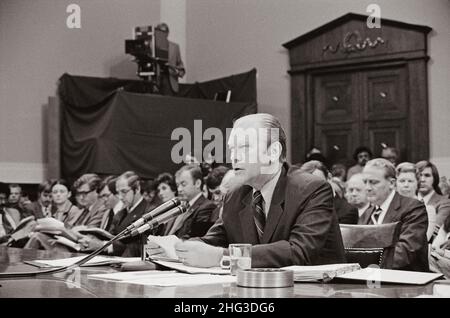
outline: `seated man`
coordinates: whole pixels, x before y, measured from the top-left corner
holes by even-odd
[[[339,195],[337,189],[335,189],[340,187],[331,180],[331,175],[325,165],[319,161],[313,160],[305,163],[300,167],[300,172],[309,173],[317,176],[330,183],[332,187],[333,191],[333,201],[334,207],[338,217],[338,222],[341,224],[357,224],[358,220],[358,214],[357,209],[350,205],[346,200]]]
[[[150,203],[143,198],[141,191],[139,175],[132,171],[128,171],[119,176],[116,181],[116,190],[119,197],[123,204],[123,210],[114,215],[110,229],[110,234],[117,235],[132,223],[140,218],[144,214],[151,210]],[[116,242],[107,248],[106,253],[117,256],[130,257],[136,257],[141,255],[140,240],[140,236],[136,236]],[[92,236],[85,236],[79,242],[82,247],[82,251],[88,252],[93,251],[107,243]]]
[[[435,272],[439,272],[445,275],[447,279],[450,279],[450,217],[448,216],[443,225],[440,229],[438,234],[431,247],[431,251],[429,259],[430,263],[430,269]]]
[[[51,217],[51,204],[52,200],[51,189],[52,181],[48,180],[38,185],[38,197],[37,201],[31,203],[23,206],[25,210],[30,211],[26,214],[34,215],[36,219],[47,217]]]
[[[362,216],[367,210],[370,206],[370,202],[368,200],[364,182],[364,178],[363,174],[359,173],[353,175],[347,182],[346,193],[345,191],[345,196],[349,204],[357,208],[358,210],[358,218]]]
[[[230,243],[252,243],[252,267],[280,267],[292,265],[312,265],[344,262],[344,249],[336,214],[333,208],[333,194],[329,184],[313,175],[299,173],[297,169],[291,169],[285,161],[286,155],[286,139],[284,131],[276,118],[269,114],[254,114],[240,118],[235,122],[228,141],[233,166],[236,176],[244,184],[228,194],[225,199],[222,216],[206,234],[198,240],[179,242],[175,246],[178,257],[187,265],[206,267],[219,266],[221,259]]]
[[[365,166],[363,171],[366,187],[368,199],[374,207],[365,212],[359,220],[359,224],[382,224],[391,223],[399,221],[402,223],[399,241],[396,243],[392,270],[393,269],[429,272],[428,257],[428,247],[426,234],[428,226],[428,221],[427,212],[423,203],[415,199],[409,198],[402,196],[395,191],[395,168],[392,163],[385,159],[379,158],[369,161]]]
[[[212,212],[217,207],[213,202],[205,198],[202,193],[203,183],[203,176],[199,165],[193,164],[183,166],[175,174],[176,183],[178,188],[178,195],[181,201],[188,203],[188,209],[186,213],[182,214],[172,221],[167,224],[165,230],[164,234],[169,236],[173,234],[180,238],[186,238],[202,236],[205,234],[214,223],[211,219]]]

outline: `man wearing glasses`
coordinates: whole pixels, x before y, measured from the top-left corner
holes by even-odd
[[[101,182],[101,180],[99,176],[95,174],[85,174],[75,181],[73,186],[76,190],[76,198],[77,204],[81,211],[82,211],[76,219],[74,223],[74,227],[76,226],[99,227],[101,223],[103,216],[107,212],[102,199],[99,201],[98,192]]]
[[[116,189],[115,189],[120,200],[123,204],[123,209],[114,215],[110,231],[112,235],[117,235],[132,223],[140,218],[144,214],[150,211],[150,204],[142,196],[139,176],[134,171],[128,171],[119,176],[116,181]],[[141,255],[140,240],[140,236],[129,238],[114,243],[106,250],[108,254],[113,255],[127,257],[136,257]],[[90,237],[79,242],[83,247],[82,251],[93,251],[107,243],[106,242],[94,237]]]

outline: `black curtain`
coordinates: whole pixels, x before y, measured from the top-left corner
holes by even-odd
[[[157,174],[167,171],[173,173],[181,164],[174,163],[171,157],[172,148],[180,141],[170,139],[175,128],[186,128],[194,138],[194,120],[201,120],[201,135],[206,129],[214,127],[220,129],[224,137],[223,144],[226,145],[226,129],[232,127],[233,120],[249,113],[255,113],[257,109],[255,101],[225,103],[202,99],[182,98],[129,92],[145,90],[148,83],[141,81],[74,76],[65,74],[60,78],[59,91],[62,112],[61,139],[62,175],[70,180],[84,173],[93,172],[103,175],[110,174],[118,174],[132,169],[145,178],[154,178]],[[194,149],[195,141],[191,139],[191,151],[198,153],[199,149]],[[241,95],[256,97],[256,92]],[[203,146],[211,141],[202,141]]]

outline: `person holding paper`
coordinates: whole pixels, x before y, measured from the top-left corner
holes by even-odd
[[[371,160],[367,163],[363,170],[365,186],[367,191],[367,197],[374,207],[364,213],[359,220],[359,224],[382,224],[391,223],[399,221],[402,223],[398,242],[396,243],[393,262],[391,269],[407,270],[414,271],[421,271],[425,272],[429,271],[427,237],[428,219],[427,212],[423,203],[415,199],[402,196],[395,191],[396,183],[396,173],[394,165],[388,160],[381,158]]]
[[[292,265],[313,265],[345,262],[343,243],[336,214],[333,208],[333,195],[331,187],[327,182],[313,175],[300,173],[298,169],[286,163],[286,136],[278,120],[270,114],[252,114],[236,120],[228,140],[233,168],[237,177],[243,184],[226,195],[222,215],[206,235],[196,240],[191,240],[177,243],[175,247],[178,257],[187,265],[203,267],[219,266],[223,255],[227,253],[228,245],[232,243],[252,243],[252,267],[280,267]]]

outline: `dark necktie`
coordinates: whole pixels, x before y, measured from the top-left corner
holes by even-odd
[[[6,235],[12,232],[14,228],[13,227],[9,221],[6,215],[6,212],[2,209],[0,209],[0,216],[2,219],[2,224]]]
[[[374,210],[371,215],[371,224],[379,224],[378,219],[379,221],[380,214],[384,211],[379,207],[374,207]]]
[[[262,195],[260,191],[255,191],[253,194],[253,199],[252,204],[254,212],[254,219],[260,242],[261,241],[264,231],[264,229],[266,221],[266,217],[264,211],[264,200]]]

